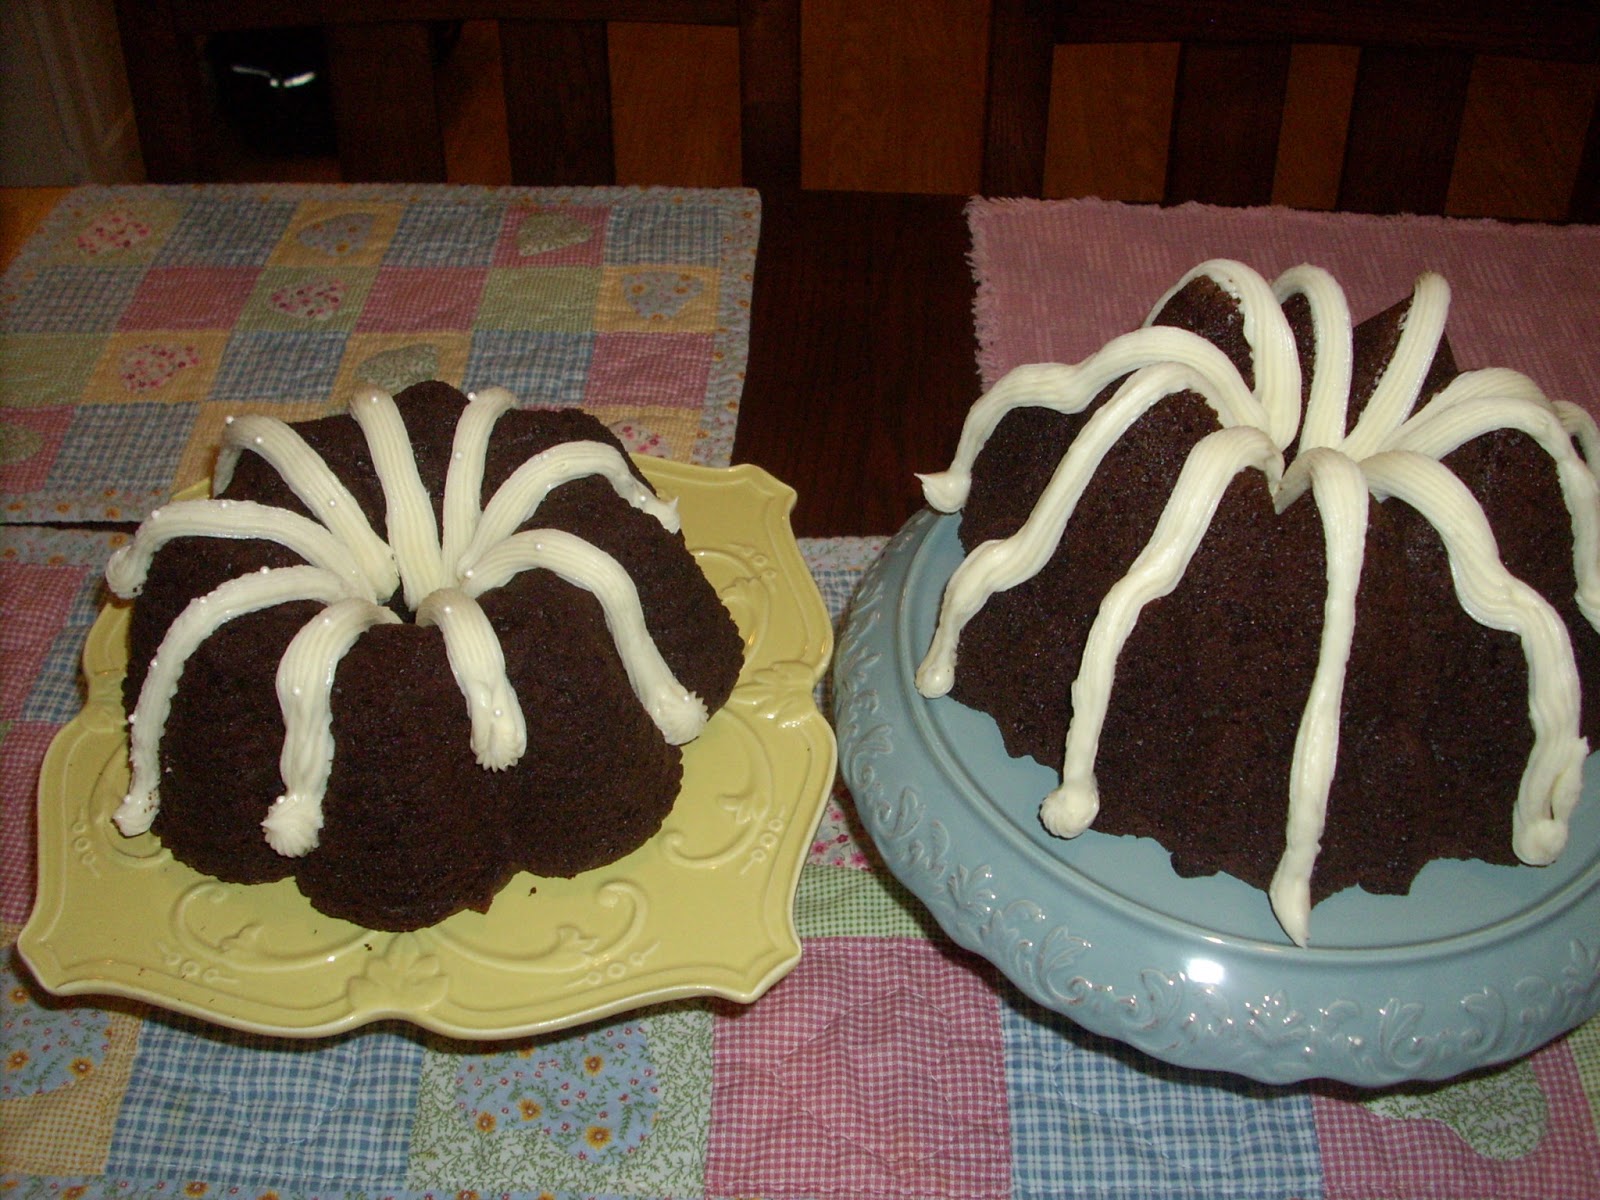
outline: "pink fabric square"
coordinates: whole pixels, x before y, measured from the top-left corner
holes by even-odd
[[[54,640],[62,628],[87,570],[83,567],[24,564],[0,564],[0,609],[6,616],[0,624],[0,720],[18,717]]]
[[[600,266],[604,260],[605,234],[611,211],[609,207],[592,208],[556,205],[535,207],[513,207],[509,212],[493,257],[495,267],[557,266]]]
[[[1529,1061],[1548,1105],[1543,1138],[1533,1151],[1517,1159],[1500,1160],[1481,1155],[1453,1130],[1438,1120],[1388,1117],[1355,1103],[1313,1094],[1313,1106],[1323,1162],[1326,1200],[1368,1200],[1375,1195],[1400,1200],[1453,1200],[1460,1197],[1494,1197],[1498,1200],[1591,1200],[1600,1195],[1600,1148],[1587,1098],[1569,1047],[1560,1041],[1536,1053]]]
[[[22,496],[42,490],[71,423],[73,412],[71,408],[39,409],[13,408],[5,412],[4,423],[11,427],[6,434],[9,461],[0,462],[0,493]]]
[[[357,324],[358,331],[367,332],[462,331],[469,330],[477,313],[488,273],[486,268],[433,268],[387,267],[379,271]]]
[[[155,329],[224,329],[234,326],[252,294],[259,275],[259,269],[254,267],[175,267],[151,269],[144,278],[120,321],[122,330]]]
[[[676,408],[701,408],[706,400],[714,336],[708,333],[644,333],[618,332],[598,334],[595,343],[585,393],[585,405],[606,407],[629,406],[654,406]]]
[[[32,908],[36,886],[36,799],[39,768],[58,727],[44,722],[14,722],[0,737],[0,920],[10,924],[23,924]]]
[[[1409,296],[1417,274],[1430,270],[1443,275],[1453,291],[1447,334],[1460,368],[1507,367],[1526,373],[1552,398],[1568,400],[1600,413],[1600,227],[1525,225],[1429,217],[1318,213],[1277,208],[1233,209],[1190,204],[1167,209],[1095,201],[978,200],[970,205],[980,369],[987,387],[1013,366],[1038,361],[1077,362],[1117,335],[1137,327],[1168,288],[1192,267],[1209,258],[1239,259],[1270,279],[1292,266],[1307,262],[1330,270],[1346,292],[1352,316],[1357,322]]]
[[[712,1195],[760,1195],[776,1200],[824,1195],[887,1200],[930,1196],[995,1197],[1008,1195],[1010,1151],[998,999],[970,962],[929,941],[918,939],[827,938],[808,941],[798,968],[758,1004],[717,1021],[714,1031],[713,1090],[705,1184]]]

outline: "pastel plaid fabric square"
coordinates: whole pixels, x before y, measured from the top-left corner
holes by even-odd
[[[1016,1200],[1036,1200],[1068,1194],[1106,1200],[1141,1200],[1153,1196],[1211,1200],[1282,1200],[1286,1197],[1312,1198],[1321,1194],[1318,1146],[1309,1097],[1299,1089],[1278,1089],[1225,1075],[1207,1075],[1166,1067],[1118,1043],[1082,1032],[1068,1020],[1015,995],[1001,1008],[1013,1139]]]
[[[1008,1195],[1010,1151],[997,1000],[985,975],[938,944],[917,939],[837,938],[811,943],[795,972],[756,1005],[719,1022],[715,1031],[715,1076],[706,1184],[713,1195],[754,1195],[797,1199],[818,1194],[910,1198],[932,1196],[996,1197]]]
[[[462,387],[538,387],[523,403],[589,404],[590,370],[624,369],[641,371],[641,392],[595,410],[641,450],[715,466],[729,462],[745,358],[760,200],[747,190],[559,189],[268,185],[261,187],[89,187],[70,191],[0,280],[0,517],[13,523],[129,519],[194,480],[179,473],[210,459],[215,428],[200,419],[214,404],[343,406],[357,386],[395,390],[430,377]],[[597,358],[594,339],[602,335],[623,339]]]
[[[404,1181],[422,1045],[414,1031],[379,1027],[319,1042],[282,1040],[226,1031],[180,1017],[147,1019],[106,1165],[112,1175],[275,1181],[298,1187],[377,1186]]]

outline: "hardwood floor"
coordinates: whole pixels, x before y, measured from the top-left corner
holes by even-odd
[[[978,190],[988,0],[921,0],[915,8],[884,0],[806,0],[802,30],[804,184],[811,189],[967,194]],[[617,23],[610,34],[618,181],[716,187],[738,183],[738,47],[733,29]],[[1482,59],[1476,67],[1448,209],[1454,215],[1559,220],[1575,175],[1582,138],[1600,90],[1600,67]],[[1147,201],[1158,195],[1165,162],[1166,113],[1176,66],[1175,46],[1058,47],[1055,61],[1045,194]],[[1330,208],[1355,66],[1354,52],[1338,47],[1302,47],[1293,61],[1274,195],[1275,201],[1297,207]],[[509,182],[497,38],[492,23],[469,23],[436,80],[451,181],[494,184]],[[234,146],[227,176],[239,179],[337,179],[337,164],[326,158],[269,158]]]

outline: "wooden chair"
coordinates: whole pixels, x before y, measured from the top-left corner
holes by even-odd
[[[993,4],[983,189],[989,195],[1041,195],[1054,45],[1097,43],[1177,43],[1181,45],[1163,202],[1196,200],[1228,206],[1270,203],[1292,44],[1334,44],[1360,47],[1360,60],[1336,207],[1350,211],[1443,213],[1475,54],[1489,54],[1548,61],[1600,63],[1600,8],[1590,0],[1300,0],[1290,3],[1213,0],[1185,3],[1163,0],[998,0]],[[1600,222],[1600,114],[1591,121],[1567,216],[1573,221]]]
[[[609,19],[734,26],[740,34],[742,171],[747,184],[770,189],[799,185],[799,9],[797,0],[441,0],[406,4],[365,0],[117,0],[118,19],[148,178],[154,183],[217,179],[221,165],[210,97],[197,41],[221,32],[316,26],[325,32],[341,175],[346,182],[432,182],[446,179],[443,140],[434,88],[430,22],[494,19],[499,27],[512,181],[519,184],[610,184],[615,179],[606,24]]]

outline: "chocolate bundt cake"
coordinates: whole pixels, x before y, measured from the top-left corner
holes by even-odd
[[[373,929],[400,930],[428,926],[463,908],[483,910],[517,870],[563,878],[617,859],[650,838],[675,802],[683,774],[680,747],[729,696],[743,661],[740,633],[678,533],[675,506],[658,498],[612,434],[592,416],[573,410],[521,410],[503,388],[466,396],[439,382],[356,396],[348,414],[293,425],[258,415],[229,421],[209,499],[175,501],[154,512],[106,569],[112,591],[133,601],[124,698],[130,724],[131,787],[114,818],[125,835],[152,830],[179,861],[226,882],[253,883],[291,877],[317,910]]]
[[[1593,419],[1508,369],[1458,372],[1443,334],[1450,290],[1438,275],[1422,275],[1410,298],[1353,328],[1342,290],[1324,270],[1299,266],[1270,284],[1239,262],[1207,261],[1158,302],[1145,324],[1074,366],[1039,364],[1013,370],[971,408],[950,470],[923,478],[932,506],[961,514],[962,563],[949,580],[916,686],[992,714],[1012,755],[1032,757],[1062,774],[1039,813],[1050,833],[1071,838],[1089,827],[1158,839],[1181,876],[1227,872],[1268,891],[1278,920],[1297,943],[1306,944],[1312,904],[1345,887],[1403,894],[1422,865],[1440,856],[1546,864],[1562,851],[1588,745],[1600,730],[1600,493],[1590,466],[1600,448]]]

